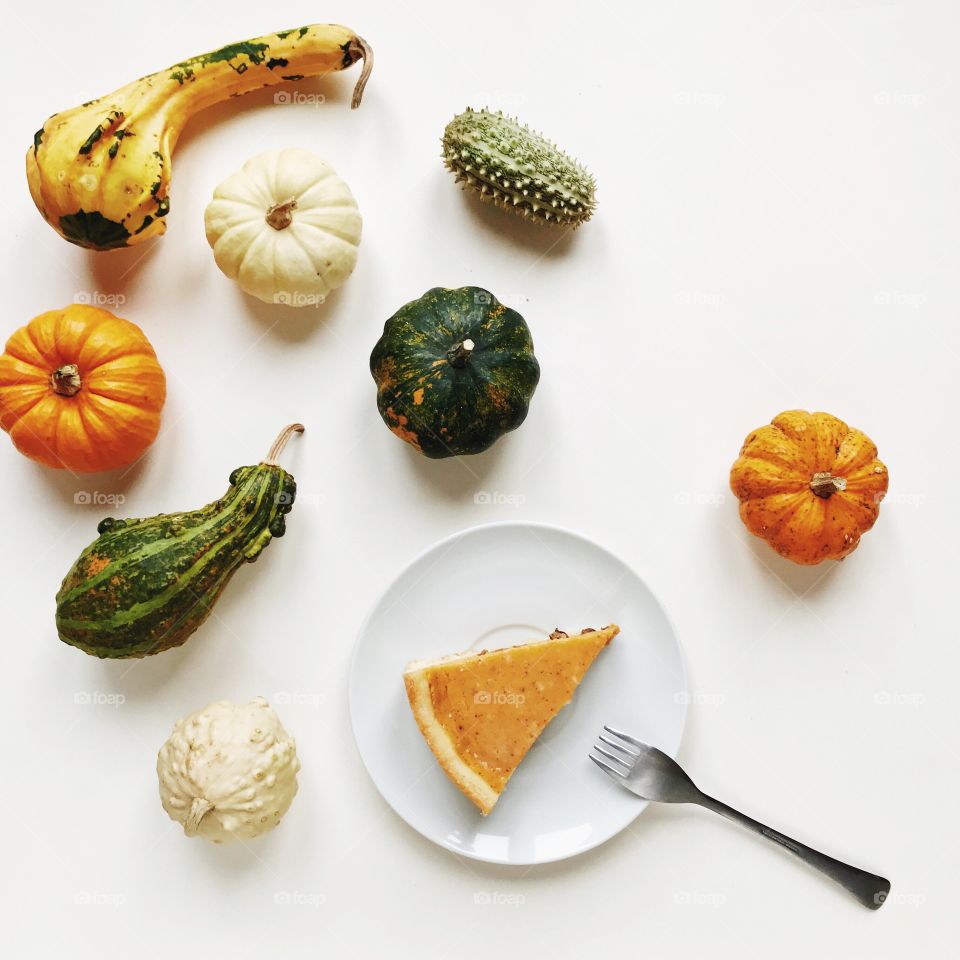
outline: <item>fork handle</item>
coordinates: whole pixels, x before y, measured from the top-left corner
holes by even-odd
[[[823,873],[852,893],[862,904],[870,909],[878,909],[885,901],[892,885],[888,880],[838,860],[811,848],[769,827],[716,799],[702,793],[695,802],[747,828],[786,849],[805,862]]]

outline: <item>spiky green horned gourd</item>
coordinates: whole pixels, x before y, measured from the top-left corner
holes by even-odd
[[[594,179],[584,167],[545,138],[514,119],[498,112],[468,108],[447,125],[442,139],[444,164],[465,187],[478,192],[483,200],[492,201],[498,206],[541,223],[576,227],[590,219],[594,211],[596,186]]]
[[[292,424],[281,432],[264,461],[257,465],[239,467],[230,475],[230,487],[222,498],[196,511],[160,515],[144,519],[105,519],[97,526],[99,535],[81,554],[65,578],[57,596],[56,625],[61,640],[100,658],[136,658],[155,654],[183,644],[208,617],[229,580],[243,562],[254,562],[272,538],[284,536],[286,514],[291,511],[296,493],[295,479],[278,465],[277,458],[292,433],[304,431],[301,424]]]

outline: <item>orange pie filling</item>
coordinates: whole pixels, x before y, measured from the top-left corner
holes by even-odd
[[[615,624],[599,630],[588,629],[571,637],[557,630],[549,639],[502,649],[450,656],[433,661],[417,661],[409,664],[404,676],[408,697],[420,730],[448,776],[486,814],[493,808],[508,780],[543,730],[570,699],[597,655],[620,630]]]

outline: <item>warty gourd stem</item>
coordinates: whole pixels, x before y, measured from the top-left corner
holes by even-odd
[[[293,434],[296,433],[304,433],[305,427],[299,423],[294,423],[285,427],[276,438],[269,451],[265,459],[260,462],[264,465],[279,465],[278,458],[280,454]]]

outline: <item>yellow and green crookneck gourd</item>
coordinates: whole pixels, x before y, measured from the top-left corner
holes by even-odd
[[[489,291],[471,286],[455,289],[435,288],[400,308],[385,324],[383,333],[371,354],[370,369],[377,386],[378,409],[389,430],[429,458],[440,458],[480,453],[524,421],[541,373],[530,331],[521,314],[501,304]]]
[[[161,515],[144,519],[104,519],[98,526],[99,537],[82,552],[65,578],[57,596],[56,624],[61,640],[101,658],[132,658],[154,654],[183,644],[205,620],[230,579],[243,562],[254,562],[272,538],[285,535],[285,515],[291,511],[297,489],[294,479],[276,460],[291,435],[304,429],[299,423],[284,428],[260,465],[239,467],[229,476],[230,487],[222,498],[196,511]]]
[[[224,46],[132,82],[107,95],[50,117],[36,134],[25,160],[30,193],[43,217],[67,240],[98,251],[133,245],[165,232],[170,203],[171,154],[190,115],[215,103],[265,86],[343,70],[363,58],[363,69],[353,92],[352,107],[358,106],[373,63],[371,47],[347,27],[335,25],[310,25]]]

